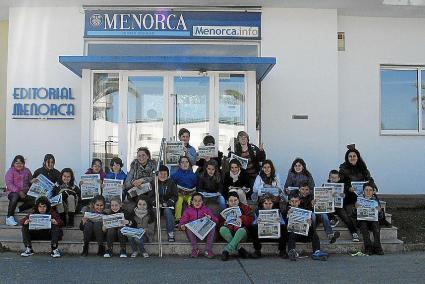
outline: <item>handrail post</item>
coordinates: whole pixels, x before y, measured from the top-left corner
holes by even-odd
[[[162,239],[161,235],[162,229],[161,231],[160,212],[160,205],[161,207],[159,196],[159,183],[158,181],[159,167],[161,163],[162,159],[162,155],[165,139],[166,138],[162,138],[157,166],[154,175],[155,193],[156,213],[157,236],[158,240],[158,255],[161,259],[163,255],[162,246]]]

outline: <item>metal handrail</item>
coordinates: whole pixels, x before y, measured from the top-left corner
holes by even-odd
[[[160,149],[159,156],[156,169],[154,172],[155,190],[156,215],[158,245],[158,254],[161,259],[163,255],[162,244],[161,230],[160,215],[160,210],[159,191],[159,187],[158,178],[159,168],[162,161],[163,148],[164,148],[165,143],[166,139],[162,137]]]

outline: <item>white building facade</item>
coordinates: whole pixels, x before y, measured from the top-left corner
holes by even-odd
[[[128,1],[134,6],[120,7],[109,1],[92,1],[100,6],[81,7],[79,0],[59,8],[47,5],[19,6],[7,5],[8,47],[0,51],[7,54],[7,86],[2,91],[5,127],[3,133],[5,148],[4,169],[8,168],[15,155],[22,154],[27,160],[27,165],[32,171],[40,166],[45,153],[55,154],[58,169],[70,166],[79,177],[88,167],[93,156],[107,161],[113,155],[121,156],[127,166],[134,157],[137,147],[147,146],[156,154],[162,137],[174,137],[176,128],[187,127],[192,133],[192,144],[197,147],[206,133],[215,136],[221,150],[227,149],[230,140],[240,130],[246,130],[255,144],[264,143],[267,157],[273,160],[279,173],[284,177],[296,156],[304,159],[317,184],[324,182],[330,169],[337,169],[344,159],[347,144],[355,142],[382,194],[424,194],[425,145],[423,116],[425,92],[425,8],[417,6],[422,15],[416,11],[409,14],[401,7],[399,12],[391,7],[388,14],[365,13],[341,8],[337,4],[323,7],[310,1],[300,1],[299,8],[289,0],[288,5],[257,2],[255,7],[218,7],[228,3],[215,3],[216,8],[202,5],[181,7],[170,1],[169,7],[154,7],[140,1]],[[155,13],[176,14],[175,25],[188,25],[177,20],[181,14],[188,17],[193,13],[213,25],[215,12],[217,26],[245,27],[239,37],[213,37],[193,38],[117,36],[112,34],[92,37],[87,34],[87,21],[97,17],[86,17],[87,13],[103,15],[114,12],[125,14]],[[109,17],[109,26],[119,25],[125,29],[128,19],[116,18],[114,23]],[[338,51],[338,33],[344,34]],[[239,61],[231,62],[235,57],[244,57]]]

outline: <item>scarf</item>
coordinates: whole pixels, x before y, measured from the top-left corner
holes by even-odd
[[[139,209],[137,206],[134,210],[136,216],[142,220],[143,220],[143,219],[148,213],[147,209]]]
[[[230,177],[232,178],[233,182],[233,183],[237,182],[241,171],[240,169],[236,175],[234,175],[231,170],[230,173]]]

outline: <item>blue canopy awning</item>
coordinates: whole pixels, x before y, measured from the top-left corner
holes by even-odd
[[[175,56],[59,56],[59,62],[61,63],[81,78],[83,69],[98,70],[160,70],[199,71],[256,71],[257,82],[263,80],[276,63],[276,58],[272,57],[209,57]]]

